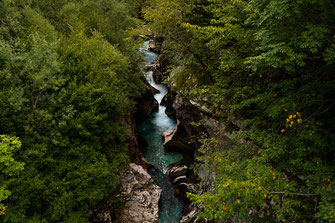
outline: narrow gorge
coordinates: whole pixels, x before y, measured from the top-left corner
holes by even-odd
[[[137,128],[140,136],[146,140],[147,144],[142,150],[142,152],[147,161],[154,166],[153,171],[151,171],[155,183],[162,188],[162,193],[159,208],[159,222],[165,223],[179,222],[182,215],[182,205],[174,195],[174,190],[171,182],[168,176],[168,165],[180,161],[183,157],[181,153],[175,152],[169,152],[165,151],[161,134],[166,131],[174,128],[176,124],[176,120],[166,115],[165,112],[166,107],[163,105],[158,105],[158,111],[152,113],[149,118],[140,121]],[[154,95],[159,104],[160,104],[164,96],[168,90],[166,86],[162,84],[156,84],[154,80],[153,81],[152,71],[147,71],[146,76],[148,83],[160,92]],[[152,64],[159,55],[148,50],[149,41],[146,41],[143,48],[146,57],[144,57],[146,65]]]

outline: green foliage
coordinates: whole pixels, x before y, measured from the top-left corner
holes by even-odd
[[[7,185],[10,177],[19,174],[24,168],[24,163],[15,161],[13,157],[14,155],[14,150],[19,150],[21,146],[21,143],[18,138],[14,137],[10,137],[5,135],[0,135],[0,171],[1,175],[0,196],[0,202],[1,202],[7,199],[11,194],[11,192],[7,189]],[[6,206],[2,203],[0,203],[0,215],[4,214],[6,210]]]
[[[312,0],[302,1],[280,0],[255,1],[239,0],[219,0],[197,1],[167,0],[163,1],[150,1],[150,7],[143,10],[151,28],[164,38],[166,52],[171,57],[172,69],[170,80],[188,98],[200,102],[213,111],[215,117],[221,121],[229,138],[213,137],[202,141],[203,145],[200,151],[204,154],[199,159],[199,169],[204,168],[215,175],[215,181],[209,191],[200,195],[190,194],[191,200],[204,208],[202,217],[218,221],[237,222],[266,222],[283,221],[292,222],[335,221],[334,211],[335,192],[333,188],[334,180],[334,106],[333,94],[335,85],[333,71],[335,67],[334,59],[335,29],[334,4],[327,0],[318,1]],[[162,13],[168,4],[170,13]]]
[[[0,2],[1,21],[0,26],[0,132],[19,137],[22,143],[21,147],[16,138],[1,139],[0,170],[1,182],[6,182],[1,186],[0,199],[2,203],[0,209],[6,206],[6,213],[0,217],[0,222],[88,222],[88,212],[116,192],[118,187],[118,174],[128,166],[127,147],[127,133],[123,120],[135,107],[134,98],[145,88],[141,78],[142,74],[139,65],[140,57],[137,44],[130,37],[127,30],[134,27],[135,23],[128,5],[121,1],[106,0],[98,1],[39,1],[35,0],[27,1],[16,0]],[[21,169],[22,163],[26,163],[24,171],[14,175],[8,172]]]

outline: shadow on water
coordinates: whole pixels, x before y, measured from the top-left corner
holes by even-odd
[[[159,205],[159,223],[175,223],[179,222],[182,216],[182,205],[174,195],[174,190],[167,173],[168,167],[167,169],[168,164],[174,163],[180,161],[183,157],[182,153],[172,152],[168,152],[164,150],[163,142],[161,134],[165,131],[169,130],[175,127],[176,123],[176,120],[167,116],[165,112],[166,107],[160,105],[158,111],[153,113],[149,118],[141,121],[137,126],[138,131],[140,136],[144,138],[147,142],[147,147],[142,148],[141,152],[150,164],[151,163],[155,168],[149,173],[153,176],[155,184],[156,184],[162,188],[162,194]],[[167,86],[160,84],[156,84],[153,80],[152,71],[145,72],[148,83],[160,91],[160,92],[153,97],[160,103],[163,97],[168,91]],[[142,49],[145,53],[144,58],[146,64],[150,64],[157,58],[158,54],[148,51],[148,46],[149,42],[147,40]]]

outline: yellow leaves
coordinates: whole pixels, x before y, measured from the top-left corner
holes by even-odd
[[[4,214],[6,210],[6,206],[3,205],[5,204],[0,203],[0,215],[3,215]]]
[[[298,112],[295,113],[297,114],[293,114],[289,115],[289,116],[286,120],[286,121],[291,128],[295,123],[295,120],[297,124],[302,124],[303,120],[301,118],[301,114]]]
[[[283,129],[282,128],[281,133],[284,133],[285,131],[285,129]]]
[[[257,188],[260,190],[262,190],[262,187],[260,186]]]
[[[237,198],[237,203],[240,204],[240,200],[238,199]]]

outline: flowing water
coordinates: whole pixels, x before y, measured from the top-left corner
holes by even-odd
[[[137,126],[138,131],[140,136],[146,140],[148,144],[145,148],[142,148],[142,153],[149,163],[151,163],[155,168],[151,173],[154,179],[155,184],[159,185],[162,189],[162,194],[159,205],[159,223],[178,223],[182,216],[182,205],[174,195],[173,187],[167,174],[167,165],[173,163],[180,161],[183,157],[180,153],[164,151],[163,141],[161,135],[163,132],[174,128],[176,124],[176,120],[167,116],[165,112],[166,107],[159,105],[159,109],[158,112],[154,112],[149,118],[141,121]],[[159,104],[164,96],[168,91],[166,86],[161,84],[156,84],[153,79],[152,71],[146,72],[146,77],[149,84],[161,92],[154,95]],[[157,58],[158,54],[148,51],[148,47],[149,41],[146,41],[142,50],[145,52],[144,59],[146,64],[150,64]]]

